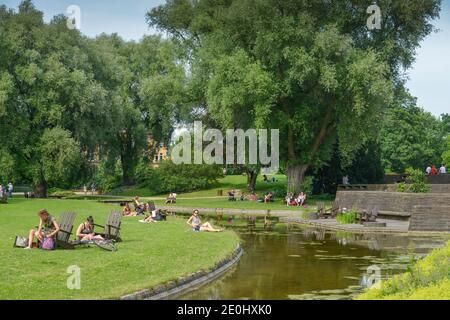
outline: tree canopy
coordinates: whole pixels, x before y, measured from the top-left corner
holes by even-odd
[[[367,1],[322,2],[307,0],[259,0],[190,1],[186,0],[169,0],[148,13],[149,24],[170,34],[185,45],[191,62],[193,94],[193,106],[202,108],[222,127],[240,128],[265,126],[280,129],[282,156],[287,168],[288,190],[297,191],[308,168],[321,166],[330,160],[333,143],[339,139],[339,150],[345,161],[350,162],[359,148],[374,135],[381,122],[383,110],[391,104],[397,87],[402,86],[403,70],[411,66],[420,41],[433,30],[432,20],[439,15],[440,1],[414,1],[404,2],[378,1],[384,16],[381,30],[368,31],[366,26],[367,14]]]

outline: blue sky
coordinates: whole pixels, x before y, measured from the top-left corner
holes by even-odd
[[[78,5],[81,10],[81,31],[87,35],[93,37],[103,32],[110,33],[116,32],[126,40],[138,40],[145,34],[149,34],[157,32],[148,27],[145,21],[145,13],[154,7],[165,2],[164,0],[34,0],[36,7],[44,13],[45,20],[49,21],[54,15],[65,12],[70,5]],[[407,85],[413,95],[418,98],[418,104],[434,114],[439,115],[446,112],[450,114],[450,0],[444,0],[440,19],[434,23],[441,31],[431,35],[423,42],[421,47],[418,51],[417,60],[412,69],[408,72],[410,80]],[[21,0],[0,0],[0,4],[4,4],[15,9]]]

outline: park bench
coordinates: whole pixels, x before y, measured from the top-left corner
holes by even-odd
[[[93,224],[98,227],[103,228],[103,232],[101,233],[95,233],[106,239],[111,240],[115,240],[119,242],[121,241],[120,234],[121,225],[122,213],[120,212],[111,212],[108,216],[106,220],[106,222],[104,226],[103,225]]]
[[[74,221],[77,213],[73,213],[65,212],[61,214],[59,222],[60,229],[57,235],[56,236],[55,242],[56,244],[56,248],[60,247],[64,249],[70,249],[68,250],[74,249],[74,245],[73,244],[69,242],[71,234],[72,234],[73,226]]]

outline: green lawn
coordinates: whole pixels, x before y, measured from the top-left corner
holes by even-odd
[[[204,208],[228,208],[237,209],[276,210],[288,210],[304,212],[316,209],[316,201],[324,201],[328,207],[332,204],[329,195],[321,196],[313,196],[309,197],[308,205],[308,209],[304,209],[296,207],[288,207],[283,204],[283,198],[276,198],[275,203],[265,204],[260,202],[244,201],[240,201],[232,202],[228,201],[226,196],[221,198],[217,197],[219,190],[223,190],[225,196],[229,190],[236,189],[248,194],[246,177],[243,175],[231,175],[220,179],[218,183],[210,189],[187,193],[179,194],[176,206],[180,206]],[[262,176],[259,176],[256,186],[256,191],[259,196],[269,191],[282,189],[286,188],[287,179],[285,175],[276,175],[277,182],[264,182]],[[151,196],[148,189],[142,188],[136,188],[130,187],[117,195],[125,198],[136,196],[152,198],[167,198],[166,194],[155,196]],[[160,205],[164,204],[164,200],[156,200],[155,203]]]
[[[317,201],[311,201],[312,204],[305,208],[284,205],[281,199],[271,203],[267,203],[251,201],[230,201],[226,198],[212,198],[210,199],[179,199],[176,204],[167,206],[181,206],[185,207],[206,208],[218,208],[241,209],[266,210],[285,210],[303,212],[316,209],[315,202]],[[156,205],[166,205],[164,200],[155,200]]]
[[[179,197],[212,197],[217,196],[218,190],[223,190],[225,195],[227,190],[235,189],[239,189],[246,193],[247,185],[246,176],[242,175],[230,175],[220,179],[219,179],[218,183],[210,188],[211,189],[197,191],[189,193],[180,194]],[[275,189],[286,188],[287,179],[285,175],[275,175],[278,181],[273,183],[264,182],[262,176],[258,176],[258,180],[256,186],[256,192],[259,194],[270,191]],[[131,187],[125,189],[116,195],[123,196],[127,196],[129,197],[137,195],[144,197],[152,196],[149,190],[145,188],[139,188]],[[155,197],[167,197],[167,194],[153,196]]]
[[[0,299],[113,299],[129,293],[161,283],[166,282],[202,269],[210,268],[217,262],[227,256],[235,247],[239,240],[238,236],[232,231],[217,234],[192,232],[182,219],[169,217],[168,221],[151,224],[140,224],[137,218],[124,218],[122,236],[124,241],[118,245],[119,250],[115,252],[106,252],[96,247],[78,248],[73,251],[58,250],[48,252],[36,249],[32,251],[12,248],[15,235],[26,235],[30,228],[38,224],[37,210],[45,208],[57,217],[64,211],[73,211],[77,213],[76,226],[88,215],[93,215],[98,223],[103,224],[107,214],[118,207],[109,206],[93,201],[69,200],[28,200],[16,198],[6,205],[0,205],[0,255],[1,259],[0,270]],[[76,265],[81,268],[81,290],[68,290],[66,284],[67,280],[70,275],[66,273],[68,266]]]

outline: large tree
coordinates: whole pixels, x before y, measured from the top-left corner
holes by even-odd
[[[181,62],[181,57],[172,43],[157,36],[144,37],[140,42],[124,42],[117,34],[109,35],[102,34],[93,41],[93,50],[96,54],[98,62],[95,72],[96,76],[108,91],[115,118],[111,136],[105,139],[102,150],[110,160],[120,159],[123,176],[123,184],[128,185],[133,184],[135,168],[140,158],[149,150],[148,137],[152,138],[157,146],[161,142],[168,144],[178,118],[184,97],[185,71]],[[148,158],[153,159],[151,153]]]
[[[330,160],[334,143],[339,138],[339,150],[344,162],[350,162],[360,146],[373,137],[380,123],[384,108],[390,104],[394,87],[402,86],[404,69],[410,67],[414,60],[415,51],[421,40],[433,30],[431,21],[439,15],[440,4],[439,0],[378,1],[383,16],[382,29],[370,31],[366,27],[368,1],[258,0],[234,0],[210,1],[168,0],[166,4],[153,9],[148,15],[149,24],[167,32],[186,45],[191,62],[192,79],[196,108],[201,107],[223,127],[240,128],[267,126],[280,129],[282,156],[287,168],[288,188],[297,192],[308,168],[321,166]]]
[[[429,165],[439,163],[443,151],[445,146],[445,125],[440,119],[425,111],[416,105],[416,99],[405,93],[403,98],[399,98],[394,105],[385,112],[385,116],[379,134],[383,167],[390,171],[402,173],[408,168],[420,169],[423,170]]]
[[[81,167],[79,155],[84,155],[92,151],[102,138],[108,135],[103,129],[111,126],[109,106],[106,100],[106,92],[100,83],[95,80],[92,71],[92,64],[86,49],[88,42],[77,30],[68,30],[64,16],[57,16],[48,24],[44,23],[42,13],[35,9],[31,1],[25,0],[20,5],[18,11],[9,10],[4,6],[0,6],[0,134],[3,138],[2,153],[8,155],[9,162],[13,161],[15,167],[20,169],[22,177],[33,184],[37,196],[46,196],[48,182],[61,184],[71,177],[75,179],[76,173]]]

